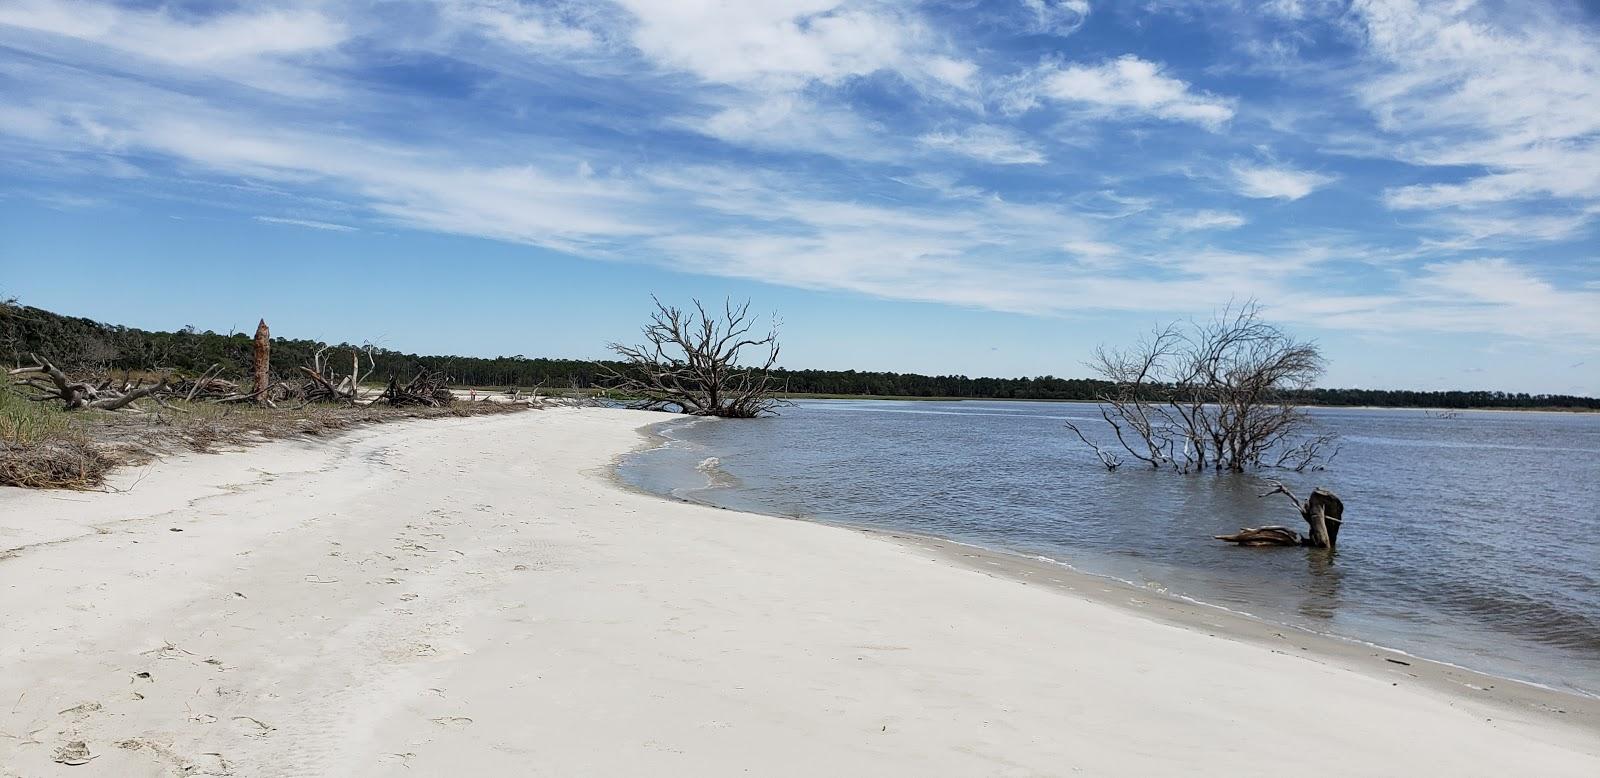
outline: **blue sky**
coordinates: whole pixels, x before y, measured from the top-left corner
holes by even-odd
[[[263,314],[281,335],[375,341],[405,351],[600,357],[604,342],[630,338],[656,293],[667,299],[747,297],[783,321],[786,366],[1005,375],[1079,375],[1094,344],[1126,342],[1163,319],[1207,315],[1234,300],[1259,299],[1271,319],[1322,344],[1332,363],[1324,385],[1600,393],[1600,18],[1592,7],[1560,2],[950,0],[946,2],[409,0],[249,3],[5,1],[0,18],[0,291],[63,312],[152,328],[248,329]]]

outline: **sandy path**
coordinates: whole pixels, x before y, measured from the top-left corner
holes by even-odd
[[[376,426],[321,444],[284,443],[157,466],[129,494],[50,494],[0,490],[0,563],[0,775],[857,775],[1268,774],[1314,763],[1343,774],[1600,775],[1600,734],[1539,717],[1495,710],[1340,665],[1173,627],[1083,599],[960,568],[916,549],[834,528],[672,503],[618,489],[606,476],[608,462],[638,442],[635,426],[659,418],[621,411],[556,410],[508,416]],[[75,768],[53,763],[58,747],[82,739],[95,759]],[[1304,735],[1325,726],[1333,733],[1317,744]]]

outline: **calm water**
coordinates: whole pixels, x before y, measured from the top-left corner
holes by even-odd
[[[733,508],[854,525],[908,530],[1055,559],[1091,573],[1107,575],[1303,628],[1363,640],[1488,672],[1593,693],[1600,688],[1600,414],[1464,413],[1457,419],[1429,418],[1417,410],[1318,410],[1317,422],[1342,436],[1343,450],[1324,472],[1275,474],[1302,497],[1316,485],[1336,490],[1347,505],[1337,556],[1300,549],[1242,549],[1210,539],[1212,535],[1267,523],[1304,527],[1285,497],[1257,498],[1263,482],[1254,476],[1183,476],[1125,467],[1109,473],[1061,426],[1064,419],[1098,420],[1092,405],[1062,403],[813,401],[788,409],[780,417],[749,421],[678,421],[659,429],[671,443],[634,456],[621,467],[623,478],[643,488]]]

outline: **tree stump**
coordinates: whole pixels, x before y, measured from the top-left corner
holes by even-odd
[[[1332,549],[1336,547],[1338,533],[1342,523],[1343,503],[1333,492],[1317,487],[1311,494],[1302,510],[1302,516],[1312,528],[1311,546]]]
[[[269,385],[270,363],[270,331],[264,320],[260,319],[254,338],[253,371],[253,390],[258,404],[267,405],[271,403],[266,391]]]
[[[1281,483],[1273,482],[1274,489],[1259,496],[1263,497],[1280,493],[1286,495],[1297,508],[1310,530],[1309,536],[1303,537],[1291,529],[1279,526],[1244,528],[1235,534],[1213,536],[1216,539],[1244,546],[1301,546],[1318,548],[1335,549],[1342,522],[1343,503],[1333,492],[1319,487],[1313,491],[1304,505]]]

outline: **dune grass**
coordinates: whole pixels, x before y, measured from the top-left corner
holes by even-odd
[[[107,475],[118,466],[138,465],[172,453],[216,453],[275,439],[330,436],[354,427],[407,419],[457,417],[512,412],[528,408],[523,405],[459,402],[443,407],[401,407],[322,404],[280,408],[262,408],[251,405],[167,400],[167,408],[141,401],[141,410],[112,412],[93,410],[66,412],[58,404],[32,402],[5,388],[0,388],[0,486],[65,489],[93,489],[103,486]]]

